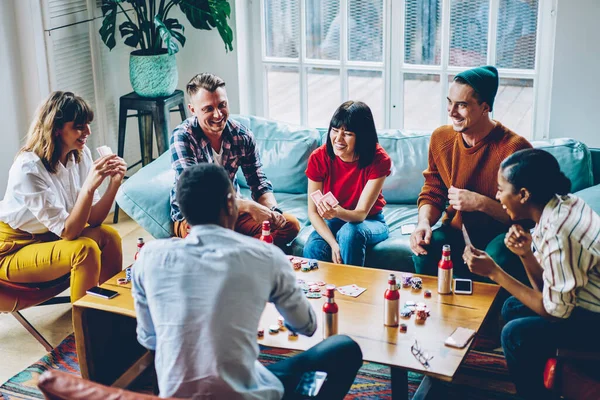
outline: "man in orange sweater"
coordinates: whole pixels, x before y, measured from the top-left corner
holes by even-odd
[[[501,163],[506,157],[519,150],[532,147],[529,142],[490,117],[499,83],[498,72],[494,66],[484,66],[465,71],[457,75],[449,88],[448,99],[448,112],[452,123],[436,129],[431,136],[427,168],[424,172],[425,182],[418,200],[419,213],[417,226],[410,239],[416,273],[435,276],[443,244],[451,244],[455,277],[476,278],[463,263],[462,256],[465,245],[461,230],[464,224],[475,247],[483,249],[505,270],[521,281],[527,282],[526,273],[514,254],[504,246],[504,236],[509,226],[510,218],[495,197],[497,190],[497,172]],[[444,210],[446,212],[441,227],[433,231],[431,227],[439,220]]]

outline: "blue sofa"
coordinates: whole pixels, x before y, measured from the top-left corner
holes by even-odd
[[[387,203],[384,214],[390,229],[390,237],[367,251],[366,265],[370,267],[412,272],[413,266],[408,240],[410,236],[401,234],[400,225],[417,222],[416,202],[423,183],[422,171],[426,168],[430,133],[393,130],[379,131],[379,141],[393,160],[392,174],[385,181],[383,192]],[[282,209],[295,215],[301,223],[302,229],[298,236],[290,245],[292,254],[301,255],[304,243],[313,230],[307,217],[307,179],[304,173],[310,153],[323,143],[327,134],[326,129],[314,129],[290,125],[257,117],[236,115],[231,117],[250,128],[254,134],[267,177],[272,181],[276,197]],[[117,195],[117,203],[131,218],[156,238],[165,238],[172,235],[172,225],[170,217],[169,193],[173,183],[174,173],[170,167],[170,154],[167,152],[136,173],[123,184]],[[589,203],[596,212],[600,212],[600,149],[590,149],[583,143],[570,139],[554,139],[532,144],[550,152],[558,159],[565,173],[573,183],[572,191]],[[249,197],[250,192],[241,171],[238,176],[243,194]]]

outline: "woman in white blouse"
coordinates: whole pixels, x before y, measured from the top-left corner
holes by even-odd
[[[526,149],[515,153],[504,160],[498,173],[498,191],[496,196],[513,221],[532,220],[536,225],[532,235],[517,223],[510,228],[505,238],[505,245],[519,257],[528,275],[531,287],[525,286],[507,274],[484,252],[472,247],[466,248],[463,257],[472,272],[492,279],[513,295],[504,304],[502,315],[507,323],[502,331],[502,344],[509,369],[521,397],[534,399],[550,398],[543,385],[543,372],[546,359],[555,356],[557,347],[592,349],[600,347],[597,328],[600,324],[600,216],[581,199],[569,193],[572,183],[561,171],[558,161],[548,152],[538,149]]]
[[[110,209],[126,171],[126,163],[115,155],[103,156],[94,162],[86,142],[91,133],[89,124],[93,119],[93,112],[85,101],[71,92],[52,92],[40,106],[29,129],[25,145],[18,154],[10,170],[7,188],[4,199],[0,203],[0,279],[17,283],[36,283],[52,281],[71,272],[71,300],[75,301],[84,295],[87,289],[105,281],[122,269],[122,253],[120,236],[113,228],[102,224]],[[104,180],[108,180],[108,186],[103,196],[99,196],[97,190]]]

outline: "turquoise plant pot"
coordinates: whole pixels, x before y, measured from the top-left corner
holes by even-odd
[[[156,55],[146,55],[140,50],[136,50],[131,53],[130,58],[130,81],[134,91],[139,95],[143,97],[162,97],[171,95],[175,91],[178,81],[178,74],[175,55],[169,55],[165,49],[163,53]]]

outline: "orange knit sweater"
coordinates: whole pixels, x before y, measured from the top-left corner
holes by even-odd
[[[447,211],[442,223],[450,223],[453,228],[460,229],[463,222],[467,228],[481,228],[489,225],[489,229],[502,229],[502,224],[483,212],[463,212],[454,210],[451,206],[447,207],[448,195],[448,188],[453,187],[470,190],[494,199],[497,191],[497,173],[501,163],[506,157],[519,150],[527,148],[531,148],[531,144],[524,138],[516,134],[496,121],[496,127],[481,141],[474,146],[469,148],[465,144],[461,134],[453,130],[451,125],[442,126],[433,132],[430,142],[428,160],[428,168],[423,172],[425,182],[418,200],[418,206],[425,204],[430,204],[439,209]]]

